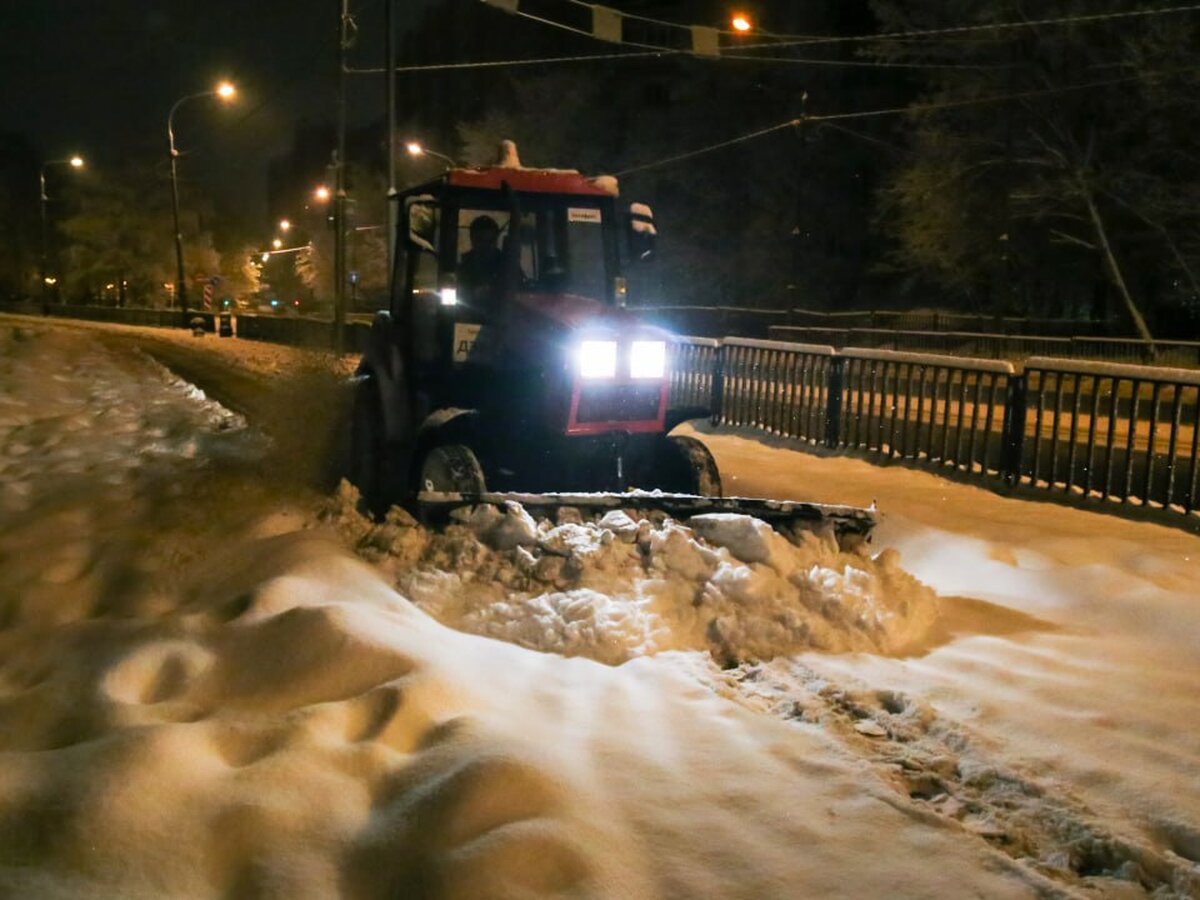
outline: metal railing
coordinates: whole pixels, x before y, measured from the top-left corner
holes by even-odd
[[[1048,358],[1032,358],[1024,365],[1027,397],[1026,419],[1022,431],[1024,450],[1016,476],[1024,483],[1044,489],[1115,501],[1192,512],[1197,508],[1198,438],[1200,431],[1200,372],[1156,367],[1103,364]]]
[[[669,393],[669,406],[678,409],[709,409],[714,395],[714,380],[717,376],[717,366],[721,343],[718,339],[693,337],[671,342],[668,349],[668,365],[670,374]]]
[[[867,451],[891,457],[921,460],[967,472],[1002,473],[1006,460],[1004,429],[1015,372],[1011,363],[958,357],[903,353],[881,350],[849,349],[839,354],[840,382],[840,415],[828,438],[829,446]]]
[[[721,392],[713,401],[714,413],[722,424],[756,427],[771,433],[814,444],[825,441],[831,366],[834,354],[832,347],[743,339],[727,339],[721,343]]]
[[[1097,501],[1111,501],[1181,513],[1194,523],[1200,508],[1200,371],[1032,356],[1021,368],[1007,361],[940,355],[753,340],[679,338],[679,344],[704,348],[704,371],[713,388],[708,407],[716,424],[755,429],[810,444],[892,459],[904,459],[1002,484],[1019,485]],[[675,360],[691,360],[693,351],[675,349]]]

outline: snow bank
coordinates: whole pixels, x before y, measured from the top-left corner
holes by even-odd
[[[789,540],[758,519],[732,514],[697,515],[685,525],[657,515],[637,519],[634,511],[615,510],[588,522],[575,510],[564,510],[557,521],[536,521],[516,503],[503,511],[488,505],[457,511],[456,522],[440,533],[429,533],[398,509],[381,525],[357,514],[357,494],[345,483],[319,518],[334,523],[362,556],[380,567],[403,594],[444,624],[538,650],[615,664],[669,650],[704,650],[723,663],[769,658],[808,649],[898,654],[918,645],[939,615],[936,595],[899,568],[896,553],[841,552],[830,534],[803,530]]]
[[[416,608],[335,541],[305,530],[292,495],[262,495],[262,469],[229,462],[240,436],[206,425],[204,398],[176,388],[143,358],[102,348],[78,331],[13,342],[0,357],[0,397],[7,415],[3,484],[25,472],[29,504],[0,523],[0,897],[582,897],[1009,896],[1055,895],[1054,885],[974,835],[926,813],[889,783],[894,766],[870,766],[827,731],[754,713],[721,697],[704,683],[728,677],[706,653],[662,653],[614,667],[537,652],[447,628]],[[447,535],[431,536],[397,510],[383,524],[367,525],[333,503],[325,522],[393,575],[411,565],[434,586],[484,586],[516,601],[560,592],[561,643],[572,644],[597,601],[579,581],[659,582],[693,594],[726,567],[778,579],[794,592],[806,554],[825,565],[838,557],[828,546],[782,547],[747,523],[718,523],[708,539],[654,516],[642,523],[611,515],[603,527],[577,517],[533,525],[516,509],[469,515]],[[48,474],[28,465],[24,430],[36,424]],[[140,417],[151,409],[159,420],[194,425],[154,436]],[[647,589],[641,596],[677,617],[685,602]],[[615,601],[599,618],[639,620]],[[721,540],[746,556],[765,545],[764,562],[740,561]],[[236,520],[249,509],[268,514],[250,529]],[[469,598],[444,595],[447,608],[470,611]],[[846,565],[876,573],[883,564],[860,557]],[[591,632],[618,635],[612,655],[629,654],[621,630]]]

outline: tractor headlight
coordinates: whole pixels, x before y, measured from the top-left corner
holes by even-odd
[[[600,340],[586,340],[581,342],[579,352],[579,371],[582,378],[612,378],[616,375],[617,355],[617,345],[616,341]]]
[[[632,342],[630,358],[630,376],[635,379],[658,379],[664,377],[666,370],[666,345],[664,341],[637,340]]]

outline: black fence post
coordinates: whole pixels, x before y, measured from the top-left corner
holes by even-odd
[[[723,413],[725,354],[725,346],[723,342],[715,348],[710,398],[711,412],[711,422],[715,425],[719,424]]]
[[[828,373],[828,389],[825,419],[825,445],[830,448],[837,448],[841,427],[841,409],[844,380],[844,366],[845,360],[841,357],[835,356],[830,358]]]
[[[1026,418],[1027,388],[1027,376],[1023,373],[1009,377],[1001,439],[1002,443],[1001,476],[1010,485],[1018,483],[1020,479]]]

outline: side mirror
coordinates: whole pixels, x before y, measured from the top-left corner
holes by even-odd
[[[407,237],[410,244],[432,253],[436,253],[438,214],[438,206],[435,199],[429,195],[405,198],[404,219],[407,230]]]
[[[628,239],[631,257],[636,260],[645,260],[654,254],[656,246],[657,232],[654,222],[653,212],[648,205],[640,203],[632,203],[629,210]]]

